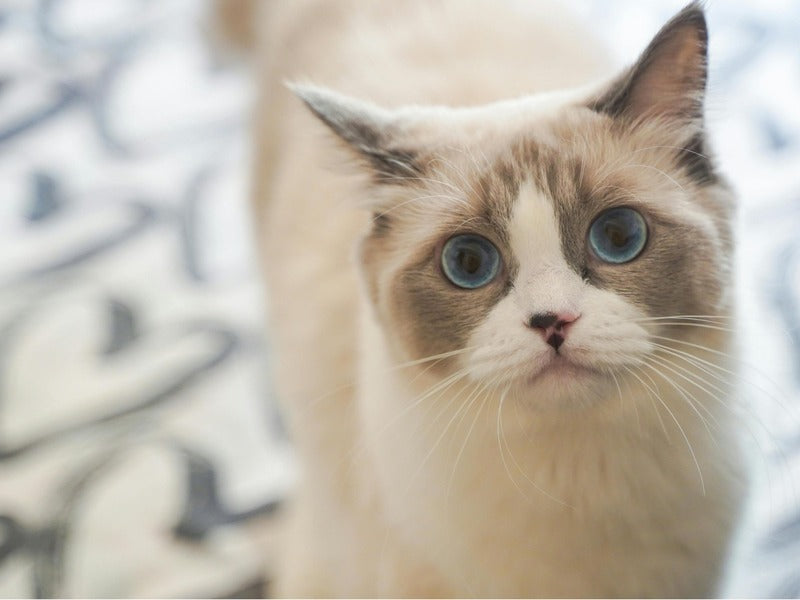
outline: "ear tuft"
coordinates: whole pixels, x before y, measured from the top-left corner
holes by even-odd
[[[615,117],[622,117],[638,120],[656,117],[687,122],[702,120],[707,73],[707,55],[708,37],[706,21],[701,3],[696,1],[688,5],[663,26],[634,65],[612,84],[608,90],[589,104],[593,110]]]
[[[330,90],[314,85],[286,83],[290,90],[305,103],[307,107],[361,158],[365,160],[378,181],[382,182],[417,176],[421,173],[417,160],[417,153],[402,147],[402,128],[397,116],[393,113],[363,101],[348,97]]]

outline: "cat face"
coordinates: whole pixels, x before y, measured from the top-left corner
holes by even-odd
[[[298,88],[299,95],[364,161],[373,183],[365,191],[374,224],[360,245],[362,273],[375,315],[398,362],[440,356],[426,367],[445,376],[462,370],[475,380],[571,391],[639,364],[652,349],[661,317],[717,314],[726,309],[730,253],[730,198],[705,151],[702,123],[702,96],[705,86],[705,23],[700,9],[692,4],[662,29],[635,66],[598,93],[579,92],[535,97],[473,109],[418,108],[386,111],[315,88]]]

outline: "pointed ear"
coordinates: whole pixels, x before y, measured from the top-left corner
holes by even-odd
[[[378,182],[387,182],[419,176],[422,172],[419,153],[412,150],[410,145],[403,145],[404,129],[402,120],[397,114],[368,103],[348,97],[318,86],[294,84],[287,84],[293,93],[300,98],[318,118],[367,164]]]
[[[657,34],[635,64],[619,78],[598,98],[592,101],[591,108],[614,117],[624,117],[636,120],[651,118],[664,118],[687,123],[702,120],[707,71],[707,27],[701,3],[695,1],[688,5],[665,25]]]

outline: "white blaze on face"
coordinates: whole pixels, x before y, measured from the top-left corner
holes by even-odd
[[[551,202],[529,180],[521,186],[509,227],[511,246],[519,265],[513,295],[520,310],[524,313],[521,318],[529,317],[534,314],[547,312],[580,314],[580,304],[584,285],[580,277],[567,263],[562,253],[558,222]]]
[[[567,264],[562,252],[559,225],[551,201],[531,183],[527,182],[521,186],[509,226],[509,236],[513,258],[519,266],[513,288],[490,312],[484,322],[474,330],[468,345],[476,347],[469,360],[474,376],[490,378],[499,374],[534,375],[552,359],[553,350],[540,333],[527,326],[529,319],[537,313],[570,313],[581,317],[570,328],[560,353],[578,363],[590,365],[631,363],[648,349],[646,331],[635,322],[645,315],[626,300],[611,290],[601,290],[587,283]]]

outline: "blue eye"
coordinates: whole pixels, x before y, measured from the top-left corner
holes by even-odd
[[[646,224],[643,217],[635,210],[624,207],[610,209],[604,212],[593,222],[589,230],[589,243],[594,254],[603,262],[618,264],[629,262],[638,256],[644,248],[648,234]]]
[[[500,270],[500,254],[493,244],[481,236],[470,234],[453,236],[445,244],[442,251],[441,261],[442,269],[445,275],[452,283],[461,288],[472,289],[481,287],[492,281]]]

